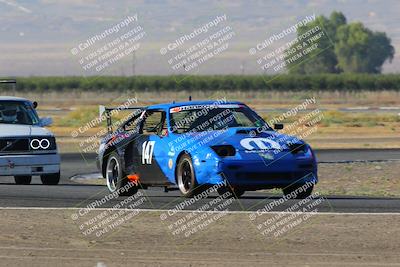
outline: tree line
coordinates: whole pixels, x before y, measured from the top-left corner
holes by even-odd
[[[128,91],[132,90],[141,91],[145,91],[204,90],[210,91],[223,90],[280,90],[301,91],[308,90],[321,91],[382,90],[400,90],[400,75],[394,74],[344,74],[321,74],[307,75],[287,74],[271,76],[261,75],[228,75],[206,76],[146,76],[124,77],[109,76],[93,77],[25,77],[17,78],[17,84],[16,88],[18,91],[35,92],[60,91]],[[1,85],[0,89],[9,91],[12,88]]]

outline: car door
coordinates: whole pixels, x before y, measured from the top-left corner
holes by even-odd
[[[166,118],[166,113],[162,110],[147,110],[144,115],[139,134],[134,142],[138,157],[136,157],[136,164],[141,183],[146,184],[169,184],[166,176],[161,167],[162,164],[166,164],[167,157],[166,140],[165,136],[167,135]]]

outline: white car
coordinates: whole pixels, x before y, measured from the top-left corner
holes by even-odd
[[[14,176],[16,184],[30,184],[33,175],[39,175],[43,184],[50,185],[58,184],[60,179],[60,156],[58,152],[55,137],[51,132],[43,127],[50,125],[52,122],[51,118],[39,118],[35,109],[38,103],[22,98],[5,96],[5,97],[0,96],[0,176]]]

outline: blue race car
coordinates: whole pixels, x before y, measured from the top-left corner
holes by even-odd
[[[131,195],[137,192],[139,186],[145,189],[149,186],[161,186],[168,190],[178,187],[184,197],[190,197],[210,186],[221,185],[218,192],[222,193],[228,191],[239,197],[247,191],[264,189],[281,188],[284,194],[300,198],[309,197],[317,180],[317,167],[315,155],[309,145],[295,137],[281,134],[276,131],[283,128],[283,124],[275,124],[273,129],[258,115],[246,105],[240,102],[231,102],[222,101],[194,101],[154,105],[142,108],[124,108],[132,111],[129,117],[113,132],[111,116],[117,109],[102,107],[101,114],[106,114],[109,133],[101,142],[97,162],[98,167],[106,181],[109,192],[116,192],[121,195]]]

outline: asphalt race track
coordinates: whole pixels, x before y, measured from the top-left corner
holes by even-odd
[[[12,177],[2,177],[0,185],[0,207],[19,207],[82,208],[94,201],[101,199],[109,193],[105,186],[77,184],[69,179],[73,175],[78,174],[96,172],[95,155],[66,154],[62,156],[62,179],[59,186],[41,186],[39,177],[34,177],[30,186],[15,185]],[[320,212],[376,213],[385,212],[400,212],[400,199],[387,198],[346,197],[330,196],[322,196],[323,200],[318,210]],[[321,150],[316,152],[319,162],[373,161],[400,160],[400,149],[376,150],[370,150]],[[140,205],[140,209],[172,209],[179,203],[185,201],[177,190],[166,193],[160,187],[142,191],[148,201]],[[228,208],[232,211],[254,211],[279,198],[264,192],[247,192],[241,199],[237,200]],[[212,195],[207,199],[201,200],[188,207],[188,209],[196,209],[218,195]],[[126,197],[121,197],[109,201],[100,207],[104,208],[111,207]],[[290,200],[279,206],[276,211],[283,210],[294,204],[295,200]]]
[[[356,161],[377,161],[396,160],[400,160],[400,149],[346,149],[344,150],[336,149],[316,150],[315,152],[319,163],[349,162]],[[62,155],[62,174],[64,179],[67,179],[77,174],[97,172],[97,169],[95,165],[96,154],[88,154],[71,153]]]
[[[329,149],[323,150],[316,150],[316,155],[319,163],[329,163],[361,161],[379,161],[396,160],[400,160],[400,149]]]

